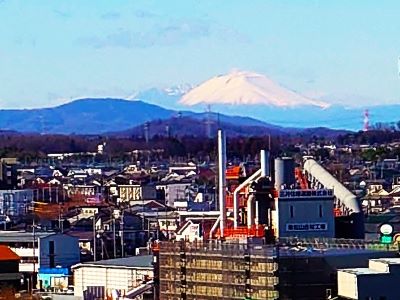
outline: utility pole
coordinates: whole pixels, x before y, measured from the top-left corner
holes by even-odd
[[[120,221],[121,233],[121,257],[123,258],[125,256],[124,247],[124,210],[122,210],[121,223]]]
[[[35,226],[36,228],[35,219],[33,215],[33,224],[32,228],[33,238],[33,269],[31,281],[30,280],[31,286],[31,294],[33,294],[34,284],[35,279],[36,261],[36,253],[35,249],[36,245]],[[40,254],[39,252],[38,257]]]
[[[93,247],[94,261],[98,260],[97,259],[96,248],[96,217],[95,219],[96,214],[94,212],[93,217]]]
[[[113,223],[113,250],[114,258],[118,257],[117,256],[116,247],[116,227],[115,216],[113,213],[112,217]]]

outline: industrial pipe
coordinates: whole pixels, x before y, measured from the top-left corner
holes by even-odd
[[[224,229],[226,222],[226,178],[225,179],[226,173],[226,138],[224,133],[221,129],[218,132],[218,158],[219,182],[218,180],[219,188],[220,222],[220,226],[221,238],[225,237],[224,236]]]
[[[209,238],[212,239],[214,231],[215,231],[218,226],[219,222],[220,224],[221,216],[219,216],[216,221],[212,227],[210,231]]]
[[[315,179],[324,187],[329,189],[333,189],[334,196],[352,212],[354,213],[358,213],[362,212],[362,208],[355,195],[350,191],[324,168],[313,159],[310,158],[304,161],[304,170]]]
[[[262,173],[262,171],[263,170],[259,169],[242,183],[234,190],[233,196],[234,216],[234,228],[237,228],[238,226],[238,219],[239,203],[238,194],[242,188],[243,188],[260,177]]]
[[[253,211],[254,210],[253,208],[254,204],[253,203],[255,200],[255,196],[256,195],[252,194],[248,197],[247,204],[247,225],[250,229],[253,224],[253,220],[254,216]]]
[[[270,172],[269,163],[269,151],[263,150],[262,149],[260,154],[261,172],[261,177],[265,177],[270,176],[269,170]]]

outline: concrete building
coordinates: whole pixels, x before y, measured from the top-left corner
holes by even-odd
[[[338,295],[346,299],[357,299],[380,300],[395,300],[399,299],[400,291],[400,258],[381,258],[379,259],[373,259],[369,260],[369,266],[365,268],[344,269],[338,270]]]
[[[275,200],[275,205],[276,209],[273,213],[273,223],[276,230],[276,237],[288,237],[292,236],[311,237],[322,237],[331,238],[335,237],[334,204],[334,199],[332,190],[320,189],[318,190],[280,190],[279,195]]]
[[[146,255],[144,256],[138,256],[98,261],[78,264],[72,267],[74,275],[75,290],[75,296],[83,297],[85,293],[96,290],[97,291],[101,290],[100,294],[105,295],[109,295],[116,291],[118,291],[122,296],[127,294],[132,290],[146,281],[150,281],[153,277],[153,255]]]

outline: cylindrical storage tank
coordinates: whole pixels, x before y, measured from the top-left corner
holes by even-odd
[[[276,158],[274,162],[275,178],[275,187],[277,190],[281,190],[283,188],[290,188],[295,185],[295,176],[294,172],[295,166],[293,158],[289,157],[283,157],[281,158]]]

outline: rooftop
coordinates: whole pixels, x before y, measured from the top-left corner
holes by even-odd
[[[141,256],[135,256],[123,258],[120,258],[104,260],[89,262],[84,263],[73,266],[73,268],[76,268],[84,266],[89,266],[108,267],[112,267],[135,268],[153,268],[152,261],[153,263],[153,255],[143,255]]]
[[[394,257],[392,258],[383,258],[375,259],[371,259],[372,261],[376,261],[384,263],[391,265],[400,265],[400,258]]]
[[[382,274],[386,273],[386,272],[374,269],[370,267],[371,268],[360,268],[346,269],[342,269],[339,271],[357,275],[367,275]],[[383,263],[389,265],[400,265],[400,258],[396,257],[392,257],[390,258],[386,258],[370,259],[370,263],[372,261]]]
[[[0,261],[18,260],[19,261],[20,259],[21,258],[8,247],[3,245],[0,245]]]
[[[25,231],[0,231],[0,243],[3,242],[29,242],[33,241],[33,236],[34,238],[33,232]],[[55,232],[35,232],[35,240],[55,234]]]
[[[378,274],[382,274],[383,272],[368,268],[355,268],[353,269],[342,269],[339,271],[357,275],[369,275]]]

